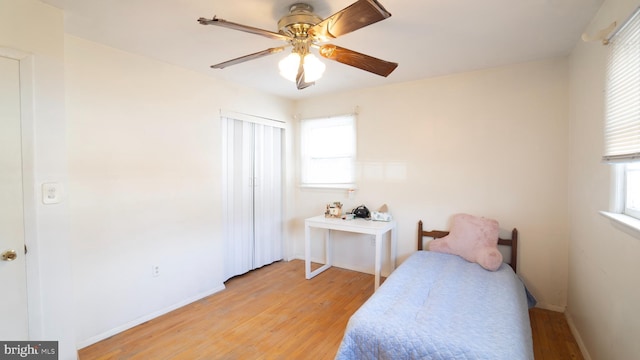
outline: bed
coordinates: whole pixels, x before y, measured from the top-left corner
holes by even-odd
[[[526,289],[515,272],[517,261],[517,229],[512,230],[511,239],[499,239],[499,244],[511,247],[509,264],[504,263],[495,271],[489,271],[456,255],[422,250],[424,237],[441,238],[447,235],[447,231],[423,231],[421,220],[418,226],[418,249],[395,270],[382,285],[351,317],[335,359],[481,359],[500,360],[534,359]]]

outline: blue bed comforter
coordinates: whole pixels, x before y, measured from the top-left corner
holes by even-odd
[[[475,263],[469,263],[458,256],[418,250],[394,271],[378,290],[350,319],[336,359],[471,359],[506,360],[533,359],[532,338],[524,285],[508,265],[504,264],[495,272],[485,270]]]

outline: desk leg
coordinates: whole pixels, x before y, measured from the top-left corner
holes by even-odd
[[[391,230],[391,247],[390,252],[391,260],[390,258],[391,264],[391,271],[392,273],[395,269],[396,265],[397,247],[397,231],[394,227]]]
[[[306,279],[310,279],[312,277],[311,274],[311,253],[310,232],[310,226],[309,226],[305,224],[305,275]]]
[[[332,245],[331,230],[327,230],[327,233],[325,239],[325,264],[313,271],[311,271],[311,233],[310,226],[305,225],[305,275],[306,279],[310,279],[314,277],[332,266]]]
[[[375,267],[374,271],[375,275],[374,292],[378,289],[380,285],[381,262],[382,234],[379,233],[375,235]]]
[[[325,243],[326,261],[326,265],[328,265],[328,267],[332,266],[333,260],[333,247],[332,234],[332,230],[328,229],[326,233]]]

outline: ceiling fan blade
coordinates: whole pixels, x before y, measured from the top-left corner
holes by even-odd
[[[283,51],[287,46],[281,46],[283,47],[271,48],[258,52],[240,57],[214,65],[211,65],[211,68],[222,69],[226,67],[244,62],[262,57],[273,54],[278,53]]]
[[[296,81],[297,89],[300,90],[304,89],[315,84],[315,82],[306,82],[305,80],[304,61],[304,57],[301,57],[300,60],[298,70],[296,77]]]
[[[292,39],[289,36],[253,27],[235,23],[214,17],[212,19],[200,18],[198,20],[199,23],[203,25],[215,25],[228,28],[245,32],[260,35],[269,38],[279,40],[288,41]]]
[[[308,32],[313,37],[321,41],[325,41],[354,31],[392,16],[377,0],[358,0],[356,2],[312,27]]]
[[[398,65],[397,63],[385,61],[368,55],[363,54],[344,48],[334,45],[327,44],[319,47],[319,52],[322,57],[361,69],[385,77],[395,70]]]

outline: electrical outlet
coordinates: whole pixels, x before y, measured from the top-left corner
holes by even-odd
[[[152,276],[154,277],[158,277],[160,274],[160,269],[159,265],[153,265],[152,268]]]
[[[42,183],[42,200],[43,204],[55,204],[60,203],[61,199],[61,183]]]

